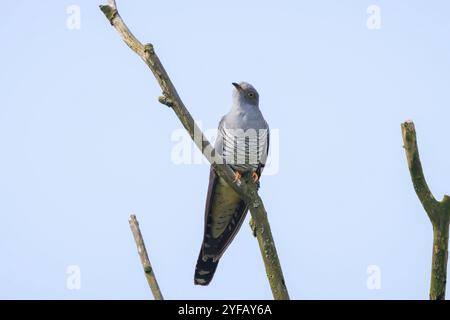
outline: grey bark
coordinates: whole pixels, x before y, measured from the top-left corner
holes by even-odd
[[[130,227],[136,243],[137,248],[147,281],[155,300],[164,300],[163,296],[160,289],[155,275],[149,259],[148,255],[142,235],[139,226],[139,224],[135,215],[130,215],[129,221]]]

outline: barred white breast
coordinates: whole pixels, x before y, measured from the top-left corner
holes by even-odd
[[[223,139],[223,156],[226,162],[227,163],[232,165],[235,169],[239,169],[245,171],[256,170],[260,163],[265,164],[267,158],[268,136],[268,129],[249,129],[245,130],[241,129],[232,129],[223,127],[221,128],[221,132]]]

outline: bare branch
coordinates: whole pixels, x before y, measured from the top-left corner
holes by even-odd
[[[139,224],[135,215],[131,215],[129,219],[129,224],[135,240],[137,248],[144,271],[146,278],[155,300],[164,300],[158,284],[146,250],[145,244],[139,227]]]
[[[271,232],[267,217],[267,213],[265,209],[262,201],[258,194],[256,185],[244,180],[239,183],[234,181],[234,173],[230,167],[226,165],[216,164],[214,155],[216,154],[214,149],[195,122],[179,96],[168,75],[155,52],[152,44],[142,45],[134,36],[125,24],[118,12],[114,2],[99,7],[110,22],[116,29],[126,44],[137,54],[141,57],[153,73],[162,90],[163,96],[159,98],[160,102],[172,108],[184,127],[188,132],[196,145],[213,166],[219,176],[223,178],[241,197],[249,206],[252,217],[255,223],[255,231],[258,241],[265,266],[268,279],[275,299],[289,299],[288,293],[285,283],[273,238]]]
[[[434,197],[427,184],[423,171],[421,163],[417,144],[415,127],[413,121],[407,121],[402,124],[402,133],[405,151],[412,180],[416,193],[429,217],[432,220],[436,218],[436,210],[438,209],[439,203]]]
[[[424,176],[420,160],[414,123],[411,121],[406,121],[401,125],[405,151],[412,181],[417,195],[429,217],[433,226],[433,243],[432,266],[430,292],[430,300],[441,300],[445,299],[445,294],[447,274],[448,246],[450,214],[450,197],[445,195],[442,201],[438,202],[434,197],[427,184]]]

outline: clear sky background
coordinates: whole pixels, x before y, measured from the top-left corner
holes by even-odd
[[[413,190],[402,145],[400,123],[407,119],[415,120],[423,166],[429,184],[437,200],[450,191],[449,105],[450,59],[450,4],[445,1],[205,1],[117,1],[123,19],[142,42],[152,42],[190,112],[206,128],[216,128],[220,118],[231,106],[232,81],[249,81],[260,91],[262,112],[272,128],[280,131],[279,173],[262,177],[261,195],[265,202],[290,295],[296,299],[427,299],[431,269],[432,231],[430,223]],[[160,89],[146,65],[125,45],[97,7],[103,1],[10,1],[2,3],[0,67],[0,298],[115,299],[151,299],[127,220],[130,213],[137,214],[159,284],[166,298],[201,299],[229,298],[266,299],[272,298],[256,239],[252,237],[247,221],[221,261],[212,284],[206,288],[193,286],[193,273],[203,233],[204,208],[209,170],[207,164],[175,165],[170,155],[176,143],[170,137],[181,125],[171,110],[157,102]],[[366,27],[368,6],[375,4],[381,9],[381,30],[371,30]],[[77,5],[81,10],[81,30],[70,30],[66,25],[68,5]],[[375,264],[381,272],[381,288],[375,291],[367,288],[367,267]],[[80,288],[71,291],[68,266],[79,266]]]

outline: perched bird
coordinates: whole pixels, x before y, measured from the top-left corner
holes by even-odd
[[[235,181],[239,180],[244,175],[251,175],[253,182],[257,183],[266,162],[269,148],[269,128],[259,108],[259,95],[253,86],[244,82],[238,84],[233,82],[233,102],[231,110],[222,118],[219,124],[217,138],[215,144],[215,149],[222,157],[226,164],[230,165],[235,172]],[[205,211],[205,223],[203,240],[195,271],[194,283],[200,285],[208,285],[212,279],[218,264],[219,260],[239,230],[245,218],[248,208],[245,203],[240,197],[223,179],[219,177],[211,165]]]

